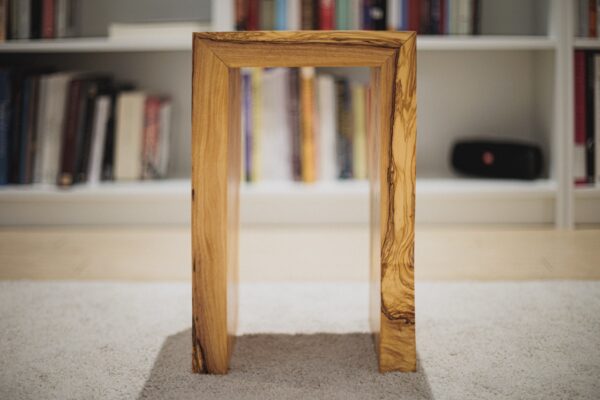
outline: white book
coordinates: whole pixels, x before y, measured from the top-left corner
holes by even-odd
[[[210,23],[192,22],[148,22],[146,23],[111,23],[108,28],[108,37],[111,39],[129,39],[155,37],[174,39],[184,39],[191,40],[192,32],[204,32],[212,30]]]
[[[291,149],[291,136],[290,127],[287,122],[289,94],[287,90],[289,69],[285,68],[274,68],[265,70],[262,75],[262,143],[260,155],[262,159],[260,164],[262,168],[261,178],[265,180],[292,180]]]
[[[398,18],[400,14],[399,13],[401,8],[399,2],[401,0],[387,0],[387,28],[392,30],[396,30],[401,20]]]
[[[336,101],[335,82],[333,76],[324,74],[317,76],[317,98],[319,114],[319,129],[319,142],[317,146],[318,150],[318,180],[331,181],[337,179],[336,146],[336,117],[337,113],[336,108]]]
[[[573,162],[573,179],[576,181],[584,181],[586,178],[586,151],[585,144],[580,144],[574,143]]]
[[[288,0],[288,5],[287,9],[288,17],[287,25],[289,30],[293,31],[300,30],[300,26],[301,0]]]
[[[578,0],[578,37],[588,37],[588,30],[589,22],[588,20],[589,4],[588,0]]]
[[[111,101],[110,96],[104,95],[98,97],[95,102],[92,133],[90,155],[88,167],[88,183],[94,185],[100,182],[102,170],[102,163],[104,155],[105,147],[107,124],[110,111]]]
[[[471,34],[472,30],[472,0],[456,0],[452,2],[458,4],[457,17],[457,23],[456,28],[457,34],[463,35],[467,35]]]
[[[351,2],[350,3],[350,7],[349,11],[350,17],[350,27],[349,25],[350,30],[358,30],[362,29],[362,0],[347,0]]]
[[[118,96],[116,108],[115,154],[114,163],[114,176],[116,180],[136,180],[141,178],[142,166],[142,143],[144,123],[144,116],[146,95],[143,92],[135,91],[123,92]]]
[[[65,121],[65,109],[68,93],[68,87],[71,80],[77,74],[71,73],[57,73],[43,76],[40,80],[40,88],[36,131],[38,147],[35,158],[34,165],[34,183],[54,184],[56,183],[59,170],[62,144],[62,138]]]
[[[172,102],[167,99],[161,103],[159,114],[159,152],[157,166],[157,170],[159,177],[163,178],[167,176],[169,161],[171,126]]]
[[[449,21],[448,28],[448,33],[454,35],[459,34],[458,25],[459,14],[460,4],[463,0],[450,0],[448,7],[448,16],[449,14],[448,23]]]

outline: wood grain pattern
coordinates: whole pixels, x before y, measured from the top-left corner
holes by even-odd
[[[415,34],[384,32],[262,32],[196,33],[194,39],[192,162],[193,344],[193,368],[195,372],[226,373],[233,344],[236,314],[235,284],[237,271],[238,223],[238,189],[240,177],[239,67],[366,66],[372,67],[372,85],[369,103],[371,111],[368,134],[368,159],[371,188],[371,325],[375,339],[380,371],[414,371],[416,367],[414,289],[414,222],[415,198],[416,95]]]

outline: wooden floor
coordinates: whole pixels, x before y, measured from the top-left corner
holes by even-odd
[[[0,229],[0,279],[80,279],[125,280],[189,280],[191,257],[189,227],[175,228],[138,228],[134,229],[114,228],[44,228]],[[583,229],[572,231],[560,231],[544,228],[418,227],[416,235],[416,278],[430,280],[512,280],[535,279],[600,279],[600,229]],[[366,226],[295,226],[291,227],[247,227],[242,229],[240,244],[241,248],[240,281],[288,280],[301,281],[368,280],[368,232]]]

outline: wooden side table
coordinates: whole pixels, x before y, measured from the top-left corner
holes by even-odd
[[[371,304],[370,323],[374,336],[380,371],[414,371],[416,366],[414,287],[414,238],[416,114],[416,36],[415,32],[337,31],[303,31],[299,32],[262,32],[196,33],[193,40],[192,233],[193,371],[220,374],[227,373],[235,335],[237,311],[238,224],[240,169],[240,68],[244,67],[371,66],[371,115],[368,133],[368,159],[370,186],[371,244]]]

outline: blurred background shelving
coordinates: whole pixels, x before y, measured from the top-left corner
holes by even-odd
[[[428,223],[530,223],[570,227],[577,223],[600,222],[600,190],[596,188],[574,188],[571,178],[572,122],[572,53],[574,48],[599,48],[598,39],[574,39],[575,1],[549,0],[482,0],[481,36],[418,36],[418,75],[417,221]],[[112,22],[135,22],[160,15],[209,22],[215,31],[234,30],[234,1],[178,1],[170,2],[133,0],[128,2],[83,0],[81,4],[82,38],[51,40],[23,40],[0,43],[0,54],[5,65],[52,65],[62,69],[91,69],[109,72],[124,80],[134,80],[149,90],[172,95],[173,106],[169,171],[166,181],[106,183],[63,190],[46,186],[19,187],[9,186],[0,188],[0,221],[7,225],[50,224],[176,224],[189,222],[189,204],[191,85],[191,39],[151,37],[127,40],[107,39],[107,27]],[[335,182],[314,184],[268,182],[242,186],[242,223],[364,223],[367,219],[368,188],[366,182]],[[532,182],[471,179],[453,175],[449,165],[449,153],[453,140],[467,136],[487,136],[533,140],[542,146],[545,159],[543,178]]]

